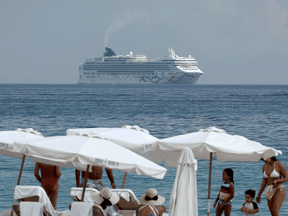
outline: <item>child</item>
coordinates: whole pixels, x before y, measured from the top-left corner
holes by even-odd
[[[224,212],[225,216],[230,216],[232,206],[231,203],[232,199],[234,196],[234,185],[233,174],[233,170],[229,168],[225,169],[224,170],[222,176],[223,181],[224,181],[221,185],[220,193],[218,195],[214,203],[214,208],[216,207],[217,201],[218,203],[216,211],[216,216],[221,216],[222,213],[224,209]]]
[[[256,191],[248,189],[250,190],[245,191],[245,201],[247,202],[245,202],[240,210],[241,212],[245,212],[245,215],[248,216],[255,216],[255,213],[258,213],[259,211],[257,204],[252,200],[255,198],[255,192]]]

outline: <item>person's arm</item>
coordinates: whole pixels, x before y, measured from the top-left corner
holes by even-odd
[[[268,179],[263,177],[263,180],[259,190],[258,194],[256,198],[256,202],[258,203],[261,202],[261,195],[265,188],[267,184]],[[264,166],[263,164],[262,173],[264,173],[265,168],[265,164]]]
[[[109,169],[105,168],[107,175],[111,183],[112,188],[116,189],[116,183],[115,185],[113,174],[112,169]]]
[[[219,199],[220,193],[218,193],[217,199],[216,197],[214,204],[213,205],[214,209],[215,208],[217,203]]]
[[[258,213],[259,211],[259,209],[252,209],[254,210],[250,209],[247,209],[246,212],[249,213]]]
[[[62,175],[60,166],[56,166],[56,175],[58,178],[59,180],[61,176]]]
[[[40,165],[37,161],[35,164],[34,175],[39,182],[41,183],[41,178],[39,174]]]
[[[278,164],[280,165],[278,165],[280,168],[280,175],[284,177],[281,179],[276,180],[273,182],[275,186],[278,182],[279,183],[287,182],[288,180],[287,170],[286,169],[284,165],[280,162]]]
[[[259,212],[259,210],[257,205],[254,201],[253,203],[253,208],[255,209],[247,209],[246,212],[249,213],[253,213],[254,214]]]
[[[240,210],[241,212],[245,212],[246,211],[246,207],[244,205],[246,204],[244,203],[241,208]]]
[[[80,175],[80,170],[75,169],[75,173],[76,183],[76,187],[81,187],[80,180],[79,181]]]

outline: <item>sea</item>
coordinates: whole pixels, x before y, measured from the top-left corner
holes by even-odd
[[[223,130],[232,135],[240,135],[262,144],[282,151],[282,155],[276,157],[288,169],[288,85],[154,85],[116,84],[89,84],[85,85],[71,84],[0,84],[0,131],[14,130],[18,128],[31,128],[42,133],[45,137],[52,136],[65,136],[68,128],[119,127],[126,125],[135,125],[148,130],[150,134],[160,139],[193,132],[213,126]],[[249,189],[255,190],[257,194],[262,182],[262,161],[256,162],[219,162],[214,156],[212,166],[211,202],[210,209],[211,215],[215,215],[213,204],[219,192],[222,179],[222,173],[225,168],[230,168],[234,170],[235,193],[232,203],[231,216],[245,215],[239,210],[245,201],[244,192]],[[159,195],[166,197],[165,205],[169,209],[171,192],[175,178],[177,168],[167,167],[167,173],[163,180],[156,179],[131,173],[127,175],[125,188],[132,190],[139,199],[148,188],[157,188]],[[16,158],[0,155],[0,212],[11,208],[13,201],[13,190],[17,183],[20,168],[21,160]],[[209,160],[198,159],[197,182],[197,192],[198,208],[198,216],[207,215],[208,180],[209,170]],[[57,210],[62,211],[67,210],[72,201],[69,190],[76,186],[75,177],[75,168],[61,168],[62,173],[57,205]],[[35,164],[28,156],[25,162],[20,185],[40,185],[34,176],[34,168]],[[262,194],[262,202],[258,204],[260,212],[256,215],[266,216],[270,214],[264,194]],[[124,175],[123,171],[113,170],[117,188],[121,188]],[[280,211],[280,215],[288,215],[288,197],[286,197]],[[111,187],[105,171],[103,170],[103,180],[104,186]],[[283,184],[288,188],[288,183]]]

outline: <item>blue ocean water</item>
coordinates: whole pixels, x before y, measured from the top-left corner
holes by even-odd
[[[283,155],[277,158],[288,168],[287,148],[288,128],[288,85],[123,85],[62,85],[0,84],[0,130],[14,130],[18,128],[32,128],[40,132],[45,136],[66,135],[67,128],[96,127],[120,127],[124,125],[137,125],[150,131],[151,134],[159,138],[164,138],[197,131],[201,129],[213,126],[223,129],[228,133],[235,135],[241,135],[253,140],[282,151]],[[232,203],[232,210],[231,215],[244,215],[240,210],[244,202],[244,191],[250,189],[259,190],[262,180],[261,168],[264,162],[219,162],[214,157],[212,172],[211,205],[211,215],[215,215],[215,210],[212,205],[219,192],[223,169],[230,167],[234,170],[235,190],[235,196]],[[11,208],[13,200],[13,189],[16,185],[21,163],[19,159],[0,155],[0,212]],[[165,204],[169,209],[169,202],[177,168],[168,168],[167,174],[163,180],[159,180],[128,173],[125,188],[132,189],[138,198],[145,193],[146,189],[152,187],[156,188],[161,196],[167,197]],[[207,215],[208,178],[209,160],[198,160],[197,182],[199,215]],[[66,210],[72,201],[68,190],[76,185],[74,169],[61,168],[62,172],[58,202],[58,210]],[[20,185],[39,185],[34,176],[34,163],[27,157],[25,164]],[[267,205],[266,198],[262,194],[262,201],[259,206],[261,216],[270,215]],[[124,172],[120,171],[113,171],[117,186],[121,188]],[[288,198],[286,198],[280,211],[280,215],[288,215]],[[104,170],[104,186],[110,187],[109,181]]]

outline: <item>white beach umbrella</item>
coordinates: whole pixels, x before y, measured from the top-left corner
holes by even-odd
[[[145,145],[146,151],[151,151],[151,154],[157,155],[165,160],[165,165],[175,166],[180,156],[182,150],[186,147],[190,148],[193,152],[195,158],[206,159],[210,159],[209,179],[208,194],[208,215],[210,215],[210,194],[211,180],[212,158],[214,155],[220,161],[246,161],[257,162],[262,158],[266,159],[270,157],[282,154],[282,152],[269,147],[267,147],[257,142],[249,140],[242,136],[232,135],[228,134],[223,130],[213,127],[202,129],[197,132],[181,135],[159,140],[156,144]]]
[[[65,161],[70,164],[71,162],[75,167],[87,166],[85,181],[83,187],[82,202],[84,197],[88,171],[90,166],[99,166],[111,169],[121,170],[127,172],[132,172],[140,175],[144,175],[155,178],[163,179],[166,173],[166,169],[131,151],[110,141],[102,139],[84,136],[57,136],[55,137],[48,137],[43,140],[27,142],[15,142],[13,148],[15,152],[23,153],[30,156],[34,156],[36,161],[41,162],[45,159],[50,165],[49,161]],[[60,166],[65,165],[63,162]]]
[[[99,136],[131,150],[139,153],[143,152],[143,144],[149,144],[154,143],[159,140],[159,139],[149,134],[149,131],[145,129],[139,127],[135,125],[136,126],[130,126],[126,125],[121,128],[90,128],[68,129],[67,131],[67,135],[78,135],[91,134],[91,133],[95,135],[99,134]]]
[[[159,157],[150,155],[150,153],[144,153],[143,144],[149,144],[156,143],[159,139],[149,134],[149,131],[140,127],[136,125],[132,126],[126,125],[121,128],[89,128],[67,129],[67,135],[85,135],[89,136],[89,134],[94,136],[98,136],[100,138],[109,140],[117,144],[129,149],[154,162],[159,163],[162,161]],[[122,188],[123,190],[126,180],[127,173],[126,171],[123,180]]]
[[[140,175],[144,175],[160,179],[164,178],[166,171],[166,169],[131,151],[107,140],[96,138],[81,136],[58,136],[54,137],[48,137],[42,140],[38,140],[26,142],[14,142],[14,151],[31,156],[36,156],[36,161],[41,159],[66,161],[75,164],[89,165],[93,166],[93,165],[135,173]]]
[[[183,148],[188,147],[193,151],[195,158],[204,159],[210,159],[210,153],[213,153],[219,161],[246,161],[257,162],[262,158],[266,159],[270,157],[275,156],[283,153],[270,147],[265,146],[257,142],[249,140],[243,136],[233,135],[227,134],[224,130],[218,129],[214,127],[211,127],[207,129],[202,129],[197,132],[176,136],[159,140],[158,142],[152,145],[147,145],[146,151],[150,150],[155,151],[161,155],[164,159],[169,161],[173,163],[176,163],[180,155]]]
[[[34,140],[45,139],[41,133],[36,131],[31,128],[29,128],[23,129],[19,128],[14,131],[0,131],[0,154],[14,157],[22,159],[22,161],[19,175],[17,183],[19,186],[22,173],[24,163],[25,159],[26,156],[22,153],[14,152],[13,149],[14,142],[17,141]]]
[[[197,172],[197,160],[195,160],[191,149],[186,147],[183,150],[178,162],[178,166],[175,180],[171,195],[170,202],[170,207],[169,216],[179,216],[177,215],[186,216],[198,216],[197,193],[196,170]]]
[[[19,153],[13,152],[13,147],[14,141],[30,140],[35,139],[42,139],[44,138],[42,134],[38,132],[33,130],[32,128],[22,129],[19,128],[14,131],[0,131],[0,154],[2,155],[6,155],[19,158],[21,159],[23,157],[23,153]]]

